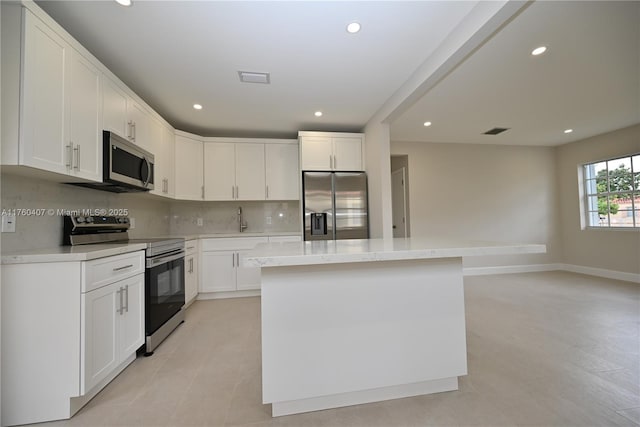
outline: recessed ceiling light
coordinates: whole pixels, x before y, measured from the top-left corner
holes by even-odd
[[[536,48],[531,52],[531,55],[536,56],[543,54],[547,49],[547,47],[545,46],[541,46]]]
[[[198,104],[195,104],[194,103],[193,108],[197,110],[201,110],[203,108],[202,105]]]
[[[348,24],[346,29],[348,33],[354,34],[360,31],[361,27],[361,25],[357,22],[351,22],[353,23]]]
[[[123,6],[131,6],[132,3],[131,0],[116,0],[117,3]]]
[[[432,125],[433,124],[429,121],[425,121],[423,125],[426,127],[428,127]]]
[[[568,134],[573,132],[573,129],[567,129],[563,131],[565,132],[563,133]]]
[[[317,117],[320,117],[324,114],[320,111],[317,111],[313,114]]]

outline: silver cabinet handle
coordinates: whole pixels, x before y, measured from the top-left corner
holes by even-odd
[[[114,268],[113,267],[113,271],[119,271],[129,268],[133,267],[133,264],[130,264],[125,266]]]
[[[237,267],[240,267],[239,258],[239,253],[236,253],[236,258],[237,262],[236,263]]]
[[[203,186],[201,186],[201,198],[204,199],[205,197],[205,187]]]
[[[235,199],[235,189],[233,185],[232,188],[232,199]]]
[[[232,267],[236,268],[235,267],[235,254],[232,254]]]
[[[334,155],[333,158],[333,169],[337,169],[337,156]]]
[[[133,139],[132,134],[132,129],[133,123],[130,119],[127,123],[127,138],[131,140]]]
[[[74,150],[76,159],[75,164],[73,167],[74,170],[79,171],[80,167],[80,145],[78,144],[72,149]]]
[[[136,141],[137,127],[136,122],[132,122],[132,138],[134,142]]]
[[[66,146],[67,152],[67,160],[66,165],[67,169],[71,169],[72,167],[73,159],[72,155],[73,151],[73,143],[71,142]]]
[[[129,310],[129,285],[126,285],[124,289],[124,290],[126,294],[126,300],[125,298],[126,304],[125,309],[127,313]]]
[[[270,186],[266,185],[266,199],[270,198],[269,197],[269,187]]]
[[[118,295],[119,293],[119,307],[116,311],[121,315],[123,314],[123,288],[121,287],[117,292]]]
[[[239,199],[239,188],[236,184],[236,199]]]

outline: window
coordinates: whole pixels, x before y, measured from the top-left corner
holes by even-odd
[[[587,224],[590,227],[625,228],[640,228],[640,153],[628,156],[584,165],[585,204],[586,208]]]

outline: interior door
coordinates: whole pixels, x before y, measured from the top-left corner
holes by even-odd
[[[405,180],[406,168],[402,168],[392,172],[392,210],[393,232],[393,237],[407,237],[406,222],[406,203]]]

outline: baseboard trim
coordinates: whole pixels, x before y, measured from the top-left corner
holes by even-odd
[[[260,296],[261,294],[260,290],[243,290],[239,291],[212,292],[199,293],[196,298],[198,300],[223,299],[232,298],[247,297],[251,297]]]
[[[640,274],[631,273],[605,269],[568,264],[559,264],[561,270],[571,272],[606,278],[636,283],[640,283]]]
[[[557,263],[551,263],[549,264],[539,264],[506,266],[480,267],[473,267],[463,268],[463,272],[464,276],[473,276],[522,273],[552,271],[564,271],[618,280],[636,283],[640,283],[640,274],[631,273],[569,264]]]
[[[463,275],[466,276],[494,275],[495,274],[505,274],[522,273],[535,272],[554,271],[562,269],[562,264],[532,264],[530,265],[498,266],[488,267],[471,267],[463,268]]]

